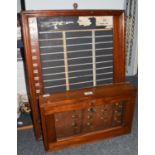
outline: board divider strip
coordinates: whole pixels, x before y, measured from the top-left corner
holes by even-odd
[[[68,40],[73,39],[83,39],[90,38],[91,40],[91,36],[81,36],[79,37],[69,37],[65,38]],[[55,40],[53,41],[58,40],[64,40],[61,38],[50,38],[48,39],[39,39],[39,41],[50,41]],[[114,35],[97,35],[94,37],[99,38],[105,37],[104,38],[108,37],[112,37]]]
[[[91,63],[81,63],[83,64],[78,64],[68,65],[68,67],[78,66],[91,65],[93,64]],[[63,66],[59,66],[49,67],[44,67],[41,69],[45,69],[56,68],[64,67],[64,64]]]
[[[104,57],[113,56],[113,54],[107,54],[103,55],[96,55],[96,57]]]
[[[68,72],[68,66],[67,55],[67,51],[66,38],[66,32],[63,31],[62,33],[63,37],[63,41],[64,53],[64,60],[65,70],[66,84],[66,90],[69,91],[70,90],[69,86],[69,82],[68,75],[69,77]]]
[[[91,36],[81,36],[79,37],[69,37],[65,38],[68,40],[73,39],[81,39],[90,38],[91,40]],[[96,35],[95,37],[97,38],[108,37],[112,37],[114,35]],[[93,29],[92,31],[94,31]]]
[[[67,47],[82,46],[89,45],[92,45],[92,43],[82,43],[80,44],[67,44]],[[53,46],[40,46],[41,50],[43,48],[52,48],[59,47],[63,47],[63,45],[57,45]],[[103,42],[97,42],[94,44],[106,44],[114,42],[112,41],[107,41]],[[92,30],[92,32],[93,32],[93,31]]]
[[[74,53],[79,52],[87,52],[93,50],[91,49],[85,49],[83,50],[77,50],[71,51],[67,51],[68,55],[69,53],[73,53],[76,52]],[[41,55],[45,55],[54,54],[60,54],[64,52],[54,52],[52,53],[41,53]]]
[[[96,84],[96,59],[95,46],[95,32],[93,29],[92,34],[92,56],[93,70],[93,85],[95,88]]]
[[[70,60],[81,59],[85,59],[92,58],[92,56],[88,56],[86,57],[81,57],[69,58],[66,60]],[[63,60],[67,58],[64,58],[64,59],[50,60],[45,60],[41,61],[44,63],[51,62],[61,61],[65,61]],[[106,57],[105,55],[104,57]],[[102,57],[103,57],[103,56],[102,55]]]
[[[90,81],[85,81],[74,83],[70,83],[70,87],[72,85],[76,85],[86,83],[93,83],[93,80],[88,80]],[[64,84],[60,85],[47,86],[47,88],[45,85],[45,89],[54,88],[56,87],[67,86]],[[104,81],[114,79],[112,78],[107,78],[103,79],[100,79],[96,80],[96,82],[100,81]]]
[[[96,38],[109,37],[113,37],[113,35],[95,35]]]
[[[48,41],[55,40],[53,41],[58,40],[64,40],[61,38],[52,38],[54,39],[50,38],[48,39],[39,39],[39,41]]]
[[[83,71],[92,71],[92,69],[85,69],[81,70],[71,71],[68,71],[68,73],[71,73]],[[61,74],[65,74],[65,72],[61,72],[57,73],[53,73],[49,74],[44,74],[44,77],[46,75],[50,75]]]
[[[74,76],[68,78],[70,79],[78,78],[85,77],[89,77],[94,75],[92,74],[86,74],[88,75],[78,76]],[[44,82],[57,81],[61,80],[65,80],[65,78],[58,78],[56,79],[44,80]]]
[[[69,51],[68,49],[67,53],[70,54],[68,53],[72,53],[76,52],[74,53],[79,52],[87,52],[93,50],[91,49],[82,49],[84,50],[79,50]],[[59,54],[63,54],[65,52],[53,52],[51,53],[42,53],[39,55],[46,55]],[[113,49],[113,47],[108,47],[110,48],[100,48],[96,49],[96,51],[101,50],[106,50]]]
[[[82,71],[80,72],[87,71],[94,71],[91,69],[85,69],[81,70],[71,71],[66,72],[69,73],[79,72]],[[65,72],[58,72],[60,73],[55,73],[45,74],[42,76],[47,76],[59,74],[65,74]],[[112,68],[114,66],[108,66],[104,67],[96,68],[96,70],[103,69]]]
[[[84,77],[91,77],[92,76],[93,78],[93,74],[86,74],[88,75],[76,76],[69,77],[69,80],[72,79]],[[58,81],[65,80],[65,78],[58,78],[56,79],[44,80],[45,84],[47,82],[55,81]],[[96,76],[105,75],[109,75],[114,73],[112,72],[107,72],[105,73],[97,73]]]
[[[56,30],[50,31],[42,31],[38,33],[42,34],[51,33],[55,33],[68,32],[86,32],[94,30],[97,31],[104,31],[113,30],[113,28],[103,28],[101,29],[84,29],[78,30],[80,29],[76,30],[64,30],[54,31]]]

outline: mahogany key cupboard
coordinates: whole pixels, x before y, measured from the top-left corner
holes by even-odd
[[[29,98],[31,106],[34,128],[37,140],[43,135],[46,150],[59,148],[72,144],[70,143],[77,144],[89,141],[89,140],[102,138],[122,134],[127,132],[131,124],[133,109],[133,102],[135,98],[135,87],[125,83],[125,16],[123,10],[53,10],[45,11],[26,11],[22,12],[22,28],[25,52],[26,68]],[[113,121],[116,119],[114,115],[115,111],[119,111],[120,119],[117,121]],[[106,118],[102,117],[102,109],[104,112],[104,107],[106,110]],[[109,134],[104,134],[104,131],[108,130],[111,129]],[[111,130],[121,126],[121,130]],[[44,99],[44,96],[51,96]],[[125,126],[124,125],[123,121],[127,122]],[[85,96],[81,95],[83,92]],[[94,120],[92,122],[87,120]],[[127,87],[130,91],[126,90]],[[111,92],[114,96],[110,95]],[[104,94],[101,93],[103,90]],[[53,96],[55,97],[53,101]],[[102,133],[101,135],[97,133]],[[81,136],[83,137],[81,141]]]
[[[123,83],[119,84],[114,84],[103,86],[99,86],[95,88],[86,88],[79,90],[74,90],[69,92],[63,93],[58,93],[47,95],[40,96],[40,104],[42,123],[45,149],[48,151],[51,150],[55,150],[66,147],[93,141],[101,139],[106,138],[117,136],[123,134],[129,133],[131,130],[131,126],[134,108],[135,99],[136,95],[136,91],[135,87],[127,83]]]

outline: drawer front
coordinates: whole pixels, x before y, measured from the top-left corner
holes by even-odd
[[[97,131],[112,128],[110,127],[114,127],[119,126],[123,124],[123,109],[125,105],[125,101],[120,101],[109,103],[104,103],[104,99],[103,102],[103,104],[101,104],[102,100],[100,98],[99,100],[95,100],[88,102],[88,108],[77,110],[68,111],[57,113],[54,114],[55,122],[56,137],[59,139],[64,138],[71,136]]]

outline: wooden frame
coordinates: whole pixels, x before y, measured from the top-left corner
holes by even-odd
[[[124,82],[125,80],[125,16],[124,11],[120,10],[89,10],[55,10],[51,11],[26,11],[22,12],[22,26],[23,36],[25,51],[26,67],[27,73],[28,91],[28,95],[30,100],[32,112],[34,128],[37,140],[38,139],[39,139],[41,135],[40,116],[38,105],[38,99],[39,95],[44,94],[42,76],[39,55],[39,48],[37,35],[37,31],[36,31],[31,35],[34,37],[31,37],[30,32],[28,20],[31,17],[55,16],[109,16],[107,15],[115,17],[114,18],[114,69],[114,73],[113,82],[116,83]],[[33,64],[32,59],[33,53],[31,52],[33,47],[36,51],[35,55],[39,58],[35,61],[38,65],[37,67],[39,79],[38,83],[39,83],[38,89],[38,93],[36,93],[36,89],[33,70]]]

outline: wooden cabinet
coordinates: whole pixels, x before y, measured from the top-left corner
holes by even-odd
[[[115,136],[130,132],[133,113],[136,91],[132,85],[125,83],[125,13],[121,10],[52,10],[46,11],[26,11],[22,13],[22,26],[25,51],[27,77],[29,96],[32,110],[33,122],[37,139],[43,134],[46,151],[62,148],[67,146],[80,144],[96,140]]]
[[[133,114],[136,93],[136,89],[132,85],[123,83],[125,84],[114,84],[106,86],[102,86],[94,88],[83,89],[69,92],[65,93],[56,93],[52,95],[46,95],[40,96],[40,107],[42,120],[44,141],[45,146],[46,150],[52,150],[61,148],[66,146],[84,143],[89,141],[93,141],[102,138],[112,137],[118,135],[127,133],[130,131]],[[84,95],[88,93],[92,95]]]
[[[26,69],[28,88],[29,98],[31,105],[33,120],[35,134],[38,140],[41,136],[40,115],[38,107],[38,100],[39,96],[44,94],[70,91],[90,87],[96,87],[113,83],[125,82],[125,16],[124,11],[118,10],[56,10],[58,11],[50,10],[48,11],[26,11],[22,12],[22,26],[24,46],[26,65]]]

